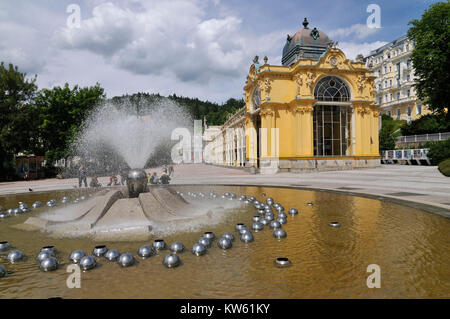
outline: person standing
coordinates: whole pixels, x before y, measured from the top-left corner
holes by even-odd
[[[87,174],[84,165],[81,165],[79,169],[79,188],[83,187],[82,186],[82,182],[84,181],[85,188],[86,187],[88,187],[87,182]]]
[[[150,180],[150,184],[157,184],[158,182],[158,180],[157,173],[155,172],[151,175]]]

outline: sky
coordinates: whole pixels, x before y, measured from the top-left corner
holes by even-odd
[[[182,95],[222,103],[229,98],[242,98],[244,83],[254,56],[269,57],[268,64],[281,65],[281,54],[288,34],[292,35],[302,27],[303,18],[307,17],[310,28],[316,27],[327,34],[351,60],[359,53],[366,55],[371,51],[405,34],[412,19],[419,19],[424,11],[436,0],[372,0],[368,1],[352,0],[189,0],[0,0],[0,60],[6,64],[12,63],[29,76],[37,75],[37,82],[39,89],[66,84],[84,86],[94,85],[98,82],[105,90],[107,98],[140,92]],[[368,28],[367,21],[374,11],[366,11],[371,3],[380,7],[380,28]]]

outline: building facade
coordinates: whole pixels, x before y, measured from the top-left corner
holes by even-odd
[[[430,112],[417,97],[414,87],[414,70],[411,59],[412,51],[414,47],[414,42],[409,40],[405,35],[373,51],[365,58],[366,66],[376,78],[375,83],[376,89],[374,102],[380,106],[380,112],[394,118],[409,121],[414,120],[421,116]]]
[[[375,78],[366,67],[363,61],[352,62],[345,55],[327,35],[316,28],[310,29],[305,18],[303,27],[292,36],[288,35],[283,52],[282,65],[270,65],[267,58],[261,64],[257,56],[253,61],[244,87],[246,108],[234,120],[244,134],[233,133],[237,138],[227,137],[226,130],[237,125],[226,123],[218,136],[207,144],[216,144],[214,154],[220,154],[220,146],[224,153],[224,163],[228,165],[237,165],[235,159],[240,150],[233,150],[240,145],[244,148],[245,162],[238,161],[239,165],[259,168],[261,173],[271,173],[283,171],[296,172],[308,170],[350,169],[361,167],[372,167],[380,165],[380,159],[378,141],[378,129],[379,106],[374,103]],[[245,139],[244,145],[236,143]]]
[[[242,108],[227,119],[223,126],[214,126],[208,127],[205,122],[204,138],[205,146],[205,162],[210,164],[221,165],[244,167],[246,160],[246,147],[245,116],[244,118],[245,108]]]

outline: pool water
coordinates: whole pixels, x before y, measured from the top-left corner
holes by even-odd
[[[258,215],[253,205],[243,206],[228,213],[222,223],[193,232],[178,232],[163,238],[169,246],[174,241],[181,241],[188,250],[179,254],[182,263],[179,267],[168,269],[161,262],[169,250],[162,251],[157,255],[144,260],[137,256],[138,247],[153,241],[139,242],[107,242],[108,248],[132,253],[138,261],[136,265],[126,268],[98,257],[99,266],[92,270],[81,273],[81,288],[68,288],[66,282],[70,274],[67,270],[69,253],[80,248],[90,255],[95,246],[103,243],[86,238],[56,240],[39,231],[28,232],[11,227],[50,208],[42,207],[29,213],[0,220],[0,241],[8,241],[16,249],[22,250],[29,259],[11,265],[5,258],[7,252],[1,252],[0,262],[12,273],[0,279],[0,298],[47,298],[51,297],[74,298],[417,298],[450,298],[450,219],[417,209],[379,200],[326,192],[270,187],[175,186],[171,188],[184,192],[204,192],[207,196],[211,190],[221,195],[225,192],[254,196],[262,202],[269,196],[283,205],[286,213],[291,207],[298,208],[299,214],[294,216],[288,215],[286,224],[281,227],[288,233],[285,239],[275,239],[268,225],[261,232],[253,232],[255,242],[242,243],[234,228],[237,223],[243,223],[251,228],[253,216]],[[232,232],[235,236],[232,249],[224,250],[217,248],[217,238],[206,255],[197,257],[189,251],[205,231],[212,231],[217,237],[226,232]],[[37,200],[44,203],[51,198],[59,199],[65,196],[75,197],[80,195],[74,191],[17,195],[0,198],[0,203],[5,209],[17,207],[20,200],[30,205]],[[35,257],[42,246],[55,245],[60,266],[58,270],[46,273],[41,271]],[[381,288],[367,288],[367,277],[372,274],[366,270],[372,264],[379,265],[381,273]],[[290,266],[281,268],[276,266],[275,261],[279,257],[287,257],[291,262]],[[329,222],[339,221],[341,227],[330,227]]]

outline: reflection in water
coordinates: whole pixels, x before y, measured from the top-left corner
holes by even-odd
[[[150,242],[108,242],[108,247],[132,253],[139,259],[135,267],[123,268],[102,258],[97,269],[82,273],[81,289],[70,289],[66,287],[68,256],[72,250],[81,249],[90,253],[95,245],[100,244],[89,239],[64,239],[56,241],[39,232],[25,232],[9,227],[23,222],[30,214],[0,220],[0,241],[7,240],[16,248],[25,252],[29,260],[12,265],[0,258],[0,263],[5,265],[13,274],[0,280],[1,298],[43,298],[59,296],[65,298],[344,298],[352,297],[363,298],[450,297],[450,220],[412,208],[376,200],[322,192],[261,187],[175,187],[184,191],[202,191],[207,194],[213,188],[218,194],[227,191],[254,196],[261,200],[271,196],[287,210],[292,207],[299,209],[299,214],[295,216],[288,215],[288,223],[282,226],[288,234],[287,238],[279,240],[272,237],[272,231],[266,226],[264,230],[254,233],[255,241],[248,244],[242,243],[237,235],[232,249],[224,250],[217,248],[216,240],[205,256],[195,257],[189,250],[205,231],[213,231],[218,237],[226,231],[235,234],[234,225],[240,222],[250,226],[255,212],[254,208],[237,209],[228,215],[222,223],[192,232],[177,233],[164,238],[168,244],[180,240],[188,250],[180,255],[182,266],[169,270],[161,264],[167,250],[145,260],[138,258],[136,252],[139,247]],[[58,250],[57,256],[63,266],[55,272],[45,273],[41,272],[34,258],[42,246],[54,244]],[[15,206],[19,200],[30,204],[36,200],[45,202],[54,196],[57,200],[68,193],[20,195],[0,198],[0,205],[7,208]],[[366,287],[367,267],[370,263],[381,266],[381,289],[370,289]],[[293,261],[291,266],[284,268],[274,266],[274,260],[282,255]],[[336,228],[328,226],[331,221],[339,221],[342,226]],[[48,207],[41,207],[38,212],[45,212]],[[306,202],[313,202],[314,206],[307,206]]]

